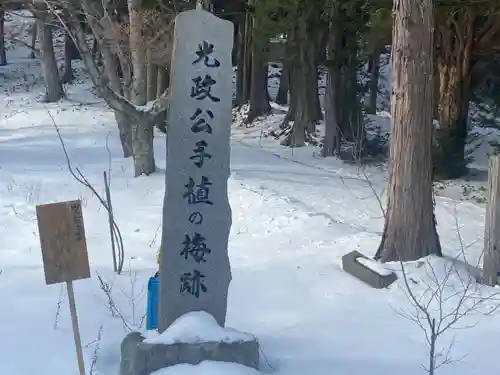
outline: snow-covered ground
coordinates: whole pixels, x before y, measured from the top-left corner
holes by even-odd
[[[118,372],[120,342],[130,329],[144,330],[147,279],[155,272],[164,185],[163,172],[134,180],[130,161],[121,157],[118,136],[111,112],[92,93],[79,69],[76,83],[66,86],[68,99],[56,104],[42,104],[41,72],[36,60],[27,59],[28,51],[21,47],[8,50],[9,66],[0,67],[0,169],[0,333],[0,375],[66,375],[78,373],[66,293],[62,286],[45,286],[35,212],[36,204],[82,198],[92,275],[91,279],[74,282],[87,374],[114,375]],[[341,256],[355,249],[369,256],[374,254],[380,241],[383,217],[375,192],[383,199],[386,180],[383,168],[369,167],[364,172],[334,159],[319,159],[315,148],[285,149],[262,133],[282,116],[278,113],[248,129],[234,124],[232,141],[230,199],[234,216],[229,246],[233,275],[229,296],[227,325],[258,336],[262,349],[262,371],[284,375],[350,375],[421,374],[428,359],[424,330],[412,320],[415,311],[403,277],[386,290],[374,290],[341,270]],[[483,314],[499,306],[498,289],[482,287],[469,279],[483,248],[484,206],[473,201],[461,201],[460,193],[457,198],[437,197],[436,211],[439,232],[445,254],[457,260],[431,258],[405,265],[408,284],[415,295],[425,301],[434,290],[442,303],[429,305],[434,317],[453,313],[463,299],[465,306],[484,301],[441,337],[437,347],[440,354],[453,342],[451,355],[456,361],[438,369],[440,374],[470,375],[499,373],[500,365],[496,357],[500,330],[500,313]],[[113,275],[106,213],[92,194],[70,176],[53,122],[59,127],[73,166],[78,167],[99,192],[103,192],[102,171],[110,171],[114,211],[125,240],[126,272],[120,276]],[[256,374],[252,370],[231,364],[204,363],[198,366],[176,366],[161,372],[168,375]],[[155,139],[157,166],[165,167],[165,138],[159,133]],[[402,275],[398,264],[386,266]],[[378,117],[377,121],[388,123],[388,117]],[[460,298],[465,284],[467,299]]]

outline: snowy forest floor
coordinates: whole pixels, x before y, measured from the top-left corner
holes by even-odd
[[[29,50],[11,47],[8,51],[9,65],[0,69],[0,194],[0,294],[3,300],[0,312],[0,374],[17,375],[77,374],[70,319],[64,287],[56,286],[45,287],[35,211],[36,204],[80,198],[82,202],[93,278],[74,283],[87,373],[111,375],[118,373],[120,342],[130,327],[144,331],[147,280],[157,270],[156,253],[159,243],[164,186],[165,136],[157,134],[155,140],[156,161],[161,171],[148,177],[134,179],[131,161],[123,159],[113,115],[93,93],[81,69],[77,69],[77,81],[65,87],[69,98],[53,105],[40,103],[44,89],[38,62],[27,58]],[[229,187],[233,218],[229,247],[233,276],[229,296],[227,325],[257,335],[262,347],[262,371],[288,375],[343,375],[422,374],[421,365],[428,362],[423,329],[402,314],[414,314],[402,277],[386,290],[374,290],[342,271],[341,256],[355,249],[371,257],[378,247],[384,217],[375,195],[382,196],[387,183],[383,165],[360,170],[334,159],[317,159],[318,148],[286,149],[261,134],[281,120],[279,112],[247,129],[234,123]],[[420,297],[429,294],[428,285],[443,285],[443,311],[452,313],[458,303],[457,293],[469,279],[466,263],[476,266],[483,247],[484,205],[462,195],[464,182],[449,183],[436,202],[436,213],[445,259],[430,258],[404,266],[413,292]],[[500,372],[496,349],[500,332],[500,312],[485,316],[480,312],[499,306],[498,289],[473,284],[468,296],[486,301],[460,321],[455,330],[447,331],[437,345],[440,353],[453,343],[451,354],[458,361],[439,368],[440,374],[470,375]],[[111,171],[111,191],[116,218],[125,239],[126,269],[122,276],[113,275],[106,213],[89,191],[74,180],[69,173],[52,118],[59,127],[74,167],[78,167],[99,192],[103,193],[102,171]],[[169,372],[176,375],[244,373],[246,369],[220,364],[172,367]],[[114,315],[104,287],[108,289],[121,317]],[[380,115],[376,121],[388,123],[389,119]],[[387,265],[400,274],[398,264]],[[271,94],[277,84],[270,80]],[[99,274],[107,285],[99,283]]]

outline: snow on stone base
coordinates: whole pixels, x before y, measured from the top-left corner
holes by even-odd
[[[156,335],[149,333],[144,342],[150,344],[163,344],[168,345],[178,343],[184,343],[191,344],[203,342],[219,342],[230,343],[252,341],[257,340],[253,335],[230,328],[219,326],[214,317],[205,311],[188,312],[180,317],[164,332]]]
[[[360,257],[355,260],[361,264],[382,276],[388,276],[392,274],[393,272],[384,267],[383,265],[376,261],[368,258]]]
[[[169,367],[153,372],[151,375],[223,375],[259,375],[261,373],[255,369],[239,364],[233,363],[209,361],[204,361],[197,365],[182,364]]]
[[[154,335],[149,331],[147,339],[136,332],[129,333],[122,342],[121,353],[120,375],[149,375],[166,368],[182,364],[187,365],[198,365],[206,361],[235,363],[255,369],[259,369],[259,343],[253,335],[232,329],[219,326],[214,317],[208,313],[203,311],[190,312],[180,317],[163,333]]]
[[[386,288],[397,280],[397,275],[394,273],[388,270],[383,266],[377,262],[370,259],[358,251],[354,250],[342,257],[342,266],[343,270],[371,286],[378,289]]]

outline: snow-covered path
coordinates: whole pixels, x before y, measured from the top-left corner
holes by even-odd
[[[278,197],[300,208],[311,215],[326,218],[330,226],[336,224],[341,232],[361,232],[378,237],[383,229],[383,209],[385,209],[385,190],[388,182],[376,175],[373,179],[360,172],[356,172],[356,168],[343,165],[342,169],[330,169],[320,168],[312,164],[305,163],[300,159],[284,153],[280,154],[241,139],[235,139],[232,148],[232,169],[235,178],[245,181],[246,186],[261,193]],[[439,196],[436,200],[436,215],[444,251],[451,256],[455,256],[462,251],[462,240],[470,263],[476,264],[483,247],[484,223],[484,207],[468,202],[461,202]],[[368,255],[373,255],[376,249],[372,248],[363,248],[360,250]]]
[[[327,219],[333,224],[340,224],[358,231],[370,232],[375,234],[379,233],[381,223],[377,221],[382,215],[375,196],[368,183],[360,177],[356,178],[339,175],[335,173],[279,156],[268,151],[240,141],[235,141],[232,146],[232,171],[236,179],[240,179],[261,189],[305,210],[312,216],[322,216]],[[322,195],[316,195],[319,191]],[[322,197],[318,201],[316,197]]]

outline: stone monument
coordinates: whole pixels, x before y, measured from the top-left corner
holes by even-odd
[[[233,43],[233,23],[218,18],[206,11],[197,9],[182,13],[176,18],[169,103],[167,143],[166,182],[163,219],[162,251],[160,257],[160,283],[159,332],[163,331],[182,315],[191,311],[203,310],[211,314],[222,327],[225,323],[228,291],[231,275],[228,253],[228,238],[231,225],[231,211],[228,199],[227,183],[230,173],[230,143],[232,95],[232,77],[231,54]]]
[[[234,25],[200,9],[180,13],[175,20],[173,55],[171,68],[167,136],[166,184],[163,212],[163,229],[160,259],[160,273],[158,328],[160,338],[152,341],[133,333],[126,337],[122,345],[121,375],[147,375],[156,370],[179,363],[197,364],[204,360],[234,362],[257,368],[259,360],[259,346],[255,337],[249,334],[235,334],[235,330],[225,328],[228,292],[231,276],[228,252],[228,240],[231,224],[231,209],[229,204],[227,183],[230,173],[230,140],[232,116],[232,70],[231,57]],[[207,319],[209,325],[215,325],[228,334],[194,340],[182,339],[200,331],[200,319]],[[176,339],[172,339],[174,330]]]

